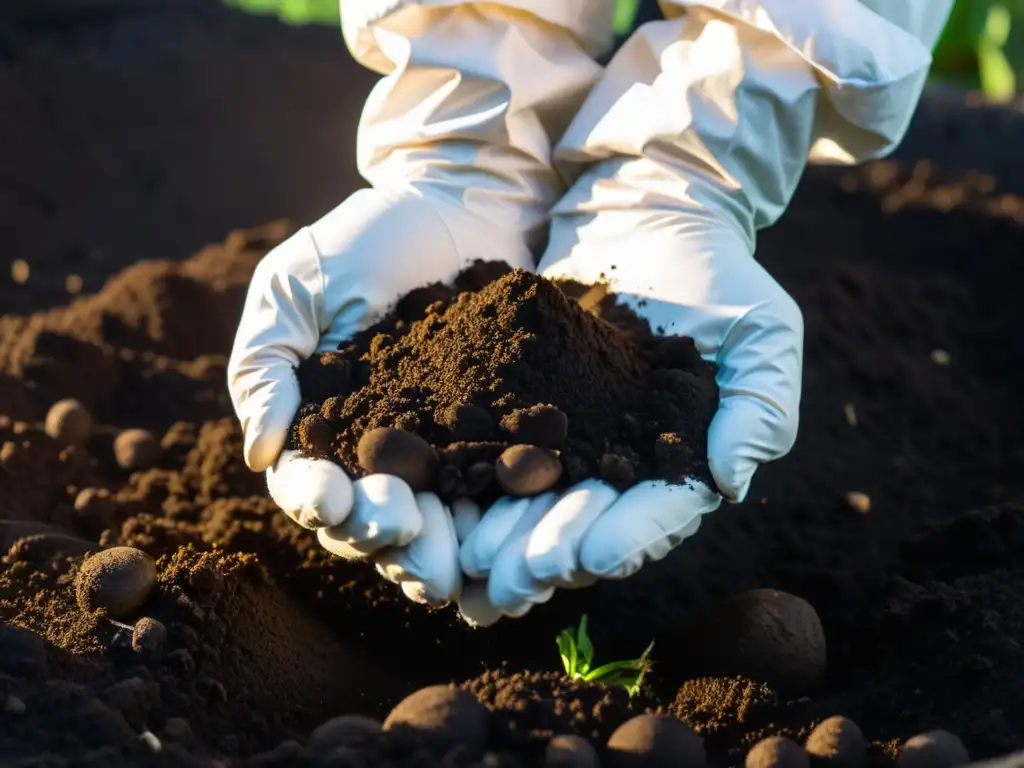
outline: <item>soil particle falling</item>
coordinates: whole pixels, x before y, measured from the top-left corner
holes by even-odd
[[[577,468],[570,479],[600,475],[600,460],[610,446],[630,446],[618,452],[633,461],[636,480],[657,477],[664,460],[656,457],[659,436],[670,433],[686,450],[673,448],[671,469],[678,477],[695,476],[710,482],[705,456],[706,434],[718,400],[713,367],[702,360],[689,339],[655,337],[635,316],[628,332],[581,308],[553,283],[530,273],[513,269],[476,292],[448,296],[424,315],[402,307],[333,353],[316,356],[300,364],[298,372],[306,402],[292,431],[291,446],[310,455],[337,460],[353,476],[364,472],[355,447],[365,434],[381,426],[412,430],[441,450],[443,462],[449,448],[459,444],[467,465],[486,458],[489,448],[471,449],[472,441],[457,441],[452,429],[453,409],[468,404],[485,410],[492,419],[500,420],[509,442],[530,443],[562,449],[567,465]],[[320,425],[315,436],[303,424],[314,414],[329,422],[331,435]],[[474,275],[473,267],[459,278],[464,282]]]
[[[104,611],[107,616],[114,619],[128,618],[146,602],[152,592],[156,582],[156,566],[154,560],[146,553],[131,547],[114,547],[96,553],[85,560],[76,577],[76,590],[78,605],[86,612]]]

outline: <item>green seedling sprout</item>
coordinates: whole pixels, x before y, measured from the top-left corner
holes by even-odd
[[[609,686],[619,686],[626,689],[630,697],[634,697],[639,690],[645,675],[651,667],[650,655],[654,646],[653,640],[638,659],[612,662],[597,667],[593,666],[595,650],[587,632],[587,615],[583,614],[575,634],[570,627],[559,633],[556,640],[566,674],[571,679],[599,683]]]

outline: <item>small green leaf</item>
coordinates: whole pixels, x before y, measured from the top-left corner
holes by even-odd
[[[562,630],[556,640],[565,670],[567,676],[574,679],[577,677],[577,659],[578,657],[576,645],[571,630]]]
[[[643,662],[639,660],[631,660],[627,661],[619,661],[606,664],[589,671],[583,678],[588,681],[602,681],[613,673],[624,671],[629,671],[639,674],[644,668]]]
[[[593,663],[594,655],[595,651],[592,643],[588,635],[587,628],[588,617],[585,613],[581,618],[577,635],[577,646],[581,655],[583,660],[580,671],[585,674],[589,671]]]

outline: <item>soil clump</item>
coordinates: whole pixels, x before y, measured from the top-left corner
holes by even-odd
[[[693,477],[711,484],[706,455],[707,430],[719,402],[714,367],[703,360],[689,338],[655,336],[645,322],[615,304],[614,296],[607,296],[594,313],[586,310],[554,283],[529,272],[481,262],[456,279],[455,287],[428,286],[405,298],[393,312],[335,352],[321,353],[299,365],[298,374],[306,400],[294,424],[291,447],[309,456],[337,461],[353,478],[378,470],[385,463],[362,442],[389,428],[413,432],[435,447],[435,455],[409,444],[405,472],[422,488],[425,474],[433,477],[432,488],[450,497],[452,489],[470,491],[462,475],[472,465],[497,462],[497,479],[504,492],[529,496],[548,490],[564,475],[569,482],[600,476],[620,486],[655,478],[678,482]],[[476,492],[478,496],[500,492],[492,486]]]

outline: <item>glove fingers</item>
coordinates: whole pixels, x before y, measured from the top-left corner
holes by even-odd
[[[458,598],[461,588],[461,572],[458,561],[458,544],[455,528],[449,511],[434,493],[421,493],[416,495],[417,505],[423,519],[422,532],[406,546],[387,550],[377,560],[376,566],[379,573],[388,580],[401,585],[404,593],[414,602],[436,605],[442,605]]]
[[[774,405],[752,396],[734,396],[723,399],[709,429],[708,438],[708,455],[709,467],[720,492],[731,502],[742,502],[746,497],[755,471],[760,464],[778,458],[786,453],[793,444],[789,434],[796,431],[796,415],[790,417]]]
[[[529,535],[524,556],[527,568],[535,579],[555,587],[572,588],[588,586],[596,581],[594,577],[580,568],[578,559],[581,542],[588,529],[606,509],[610,507],[620,495],[617,490],[600,480],[590,479],[579,483],[562,496],[537,524]]]
[[[264,471],[274,464],[285,445],[291,423],[301,404],[301,395],[293,367],[313,353],[319,340],[321,326],[316,297],[322,288],[318,252],[309,230],[303,228],[275,248],[259,263],[252,278],[234,341],[228,367],[229,392],[244,433],[244,459],[253,471]]]
[[[487,583],[483,581],[470,581],[464,583],[461,595],[458,601],[459,614],[471,627],[488,627],[494,624],[502,618],[502,612],[489,601],[487,594]]]
[[[354,502],[351,513],[343,523],[333,527],[321,529],[318,533],[319,542],[329,551],[343,557],[349,557],[353,550],[367,557],[386,547],[404,547],[416,538],[423,530],[424,520],[413,492],[405,482],[394,476],[374,474],[353,482]]]
[[[460,545],[464,542],[479,523],[481,518],[481,510],[475,502],[467,498],[459,498],[454,500],[451,511],[455,531]]]
[[[266,474],[268,489],[273,500],[294,521],[305,528],[312,529],[339,525],[348,517],[353,507],[354,497],[353,485],[343,470],[331,461],[305,458],[294,451],[284,451]]]
[[[625,578],[633,574],[646,562],[661,559],[699,526],[700,516],[718,509],[722,498],[704,484],[692,481],[692,486],[669,484],[663,481],[648,481],[632,487],[594,523],[585,535],[580,548],[580,564],[589,572],[602,578],[615,579]]]
[[[516,523],[494,560],[488,580],[487,596],[491,603],[507,616],[520,616],[525,614],[532,605],[550,600],[555,589],[534,578],[527,567],[526,558],[527,543],[534,528],[544,517],[556,502],[558,495],[552,492],[540,495],[530,500],[529,506]]]
[[[720,405],[709,429],[708,442],[709,467],[721,493],[732,502],[742,501],[749,489],[750,481],[758,465],[785,455],[793,446],[797,435],[802,381],[803,320],[798,305],[773,281],[768,280],[763,294],[772,298],[755,305],[735,323],[721,346],[718,377]]]
[[[465,574],[474,579],[485,579],[500,549],[519,520],[530,506],[530,499],[526,498],[503,497],[493,504],[484,514],[480,521],[467,536],[460,549],[460,564]]]

